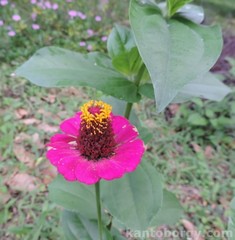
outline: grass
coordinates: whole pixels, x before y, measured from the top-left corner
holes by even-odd
[[[91,98],[98,98],[100,94],[89,88],[46,89],[32,85],[26,80],[14,77],[13,70],[37,47],[33,45],[31,49],[27,45],[22,58],[23,47],[16,48],[12,41],[12,53],[17,54],[6,60],[0,67],[0,133],[1,137],[0,148],[1,155],[0,160],[0,223],[1,227],[0,234],[0,239],[4,240],[33,239],[61,239],[62,231],[60,227],[60,209],[48,199],[47,186],[56,174],[49,165],[44,155],[45,151],[44,145],[56,130],[60,121],[74,114],[82,103]],[[212,125],[198,126],[187,120],[194,111],[209,121],[216,117],[204,115],[204,109],[211,109],[213,114],[219,112],[220,116],[225,117],[231,112],[235,105],[235,97],[233,93],[221,103],[201,102],[193,102],[197,109],[192,109],[192,103],[186,103],[177,108],[175,113],[173,108],[160,115],[156,114],[154,103],[146,98],[141,104],[135,105],[135,109],[143,124],[150,129],[154,137],[148,145],[146,157],[164,175],[166,187],[177,194],[185,210],[185,218],[189,219],[202,233],[213,230],[226,231],[229,208],[229,203],[235,192],[235,167],[233,162],[235,158],[235,151],[234,135],[230,135],[234,129],[227,130],[227,121],[219,128]],[[126,5],[117,6],[112,1],[106,13],[116,19],[124,9]],[[211,128],[209,139],[207,135],[208,126]],[[179,223],[175,228],[182,229],[183,225]],[[66,44],[61,46],[67,46],[72,43],[69,39]],[[26,156],[29,162],[23,162]],[[201,128],[204,134],[198,133]],[[116,11],[110,11],[111,7]],[[97,48],[101,47],[98,43]]]

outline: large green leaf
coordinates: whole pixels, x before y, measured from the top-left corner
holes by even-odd
[[[158,111],[162,111],[175,97],[182,88],[188,83],[200,76],[202,76],[213,66],[220,54],[222,46],[221,30],[216,26],[212,27],[200,26],[188,21],[183,21],[171,20],[167,21],[156,11],[152,8],[141,6],[136,0],[132,0],[130,7],[130,19],[137,46],[141,56],[148,70],[153,83],[156,101],[158,107]]]
[[[59,174],[49,186],[49,198],[54,202],[68,210],[78,212],[82,215],[89,219],[96,219],[97,217],[95,199],[95,195],[94,186],[87,185],[77,182],[68,182],[60,175]]]
[[[214,74],[208,72],[203,76],[201,76],[191,82],[187,84],[179,91],[177,95],[173,100],[172,102],[176,103],[180,103],[191,100],[195,97],[198,97],[215,101],[219,101],[223,99],[227,94],[231,92],[231,89],[224,84],[218,79],[216,77]],[[148,83],[144,84],[139,87],[139,93],[149,98],[154,99],[154,90],[152,84]]]
[[[162,200],[163,194],[161,178],[160,174],[151,166],[145,163],[141,163],[136,171],[132,173],[126,175],[120,179],[110,182],[102,182],[102,190],[101,195],[105,206],[115,219],[116,218],[121,222],[127,227],[136,230],[144,230],[151,225],[150,224],[153,219],[157,214],[159,210],[162,205]]]
[[[110,35],[109,36],[107,44],[108,52],[112,59],[112,63],[115,69],[127,76],[131,79],[132,78],[138,73],[138,71],[143,63],[141,59],[137,48],[135,43],[134,38],[132,31],[128,28],[124,26],[119,25],[115,25]]]
[[[62,214],[62,225],[65,237],[66,240],[95,240],[99,239],[98,224],[96,220],[90,220],[82,216],[77,213],[65,210],[64,210]],[[113,237],[112,237],[110,232],[104,227],[103,228],[103,239],[106,240],[113,240]]]
[[[173,193],[170,192],[166,190],[164,190],[163,193],[163,204],[160,210],[157,215],[156,215],[152,221],[151,225],[157,227],[163,225],[173,225],[177,223],[182,216],[183,212],[183,210],[179,202]]]
[[[187,101],[193,98],[194,97],[198,97],[216,101],[219,101],[223,99],[227,94],[231,92],[230,88],[228,87],[215,77],[215,75],[211,73],[207,73],[203,76],[199,76],[198,78],[187,84],[181,89],[177,95],[173,100],[173,102],[175,102],[179,103]]]
[[[26,62],[16,70],[16,74],[30,80],[31,82],[40,86],[49,87],[78,86],[87,86],[95,88],[102,91],[107,94],[131,102],[139,101],[139,98],[136,85],[124,78],[121,74],[110,68],[111,63],[104,65],[104,57],[100,59],[93,56],[89,56],[56,47],[46,47],[39,50]],[[107,57],[105,61],[108,62]]]
[[[140,85],[139,89],[139,93],[151,99],[154,99],[155,98],[153,86],[151,83],[146,83],[141,85]]]

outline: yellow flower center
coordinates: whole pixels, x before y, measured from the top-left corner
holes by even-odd
[[[81,114],[81,119],[86,122],[86,127],[89,128],[91,127],[96,129],[98,131],[97,126],[101,126],[110,116],[112,109],[112,107],[108,104],[104,103],[103,101],[99,101],[91,100],[83,105],[81,108],[82,116]]]

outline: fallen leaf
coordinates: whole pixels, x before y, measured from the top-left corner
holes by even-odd
[[[38,188],[38,184],[39,180],[35,177],[27,174],[25,173],[15,173],[7,180],[5,184],[8,186],[9,186],[10,189],[20,191],[32,191]]]
[[[39,123],[41,122],[37,119],[33,118],[27,118],[29,119],[24,119],[20,121],[26,125],[40,124]]]
[[[20,108],[15,111],[15,115],[17,119],[21,119],[27,116],[29,113],[26,109]]]
[[[32,136],[32,139],[33,145],[36,145],[38,149],[41,149],[45,147],[45,146],[41,141],[40,137],[38,133],[34,133]]]
[[[57,175],[57,171],[56,167],[52,166],[54,165],[51,165],[49,161],[45,161],[39,166],[39,170],[41,174],[42,178],[42,182],[46,185],[48,185]]]
[[[46,117],[50,117],[53,115],[51,113],[46,111],[45,109],[41,108],[39,109],[38,109],[37,113],[38,113]]]
[[[23,163],[30,168],[33,168],[35,165],[35,158],[34,154],[33,154],[25,149],[24,145],[20,144],[14,143],[13,147],[13,151],[16,157],[19,161]]]
[[[183,218],[182,223],[184,227],[191,236],[191,239],[194,240],[204,240],[204,239],[197,230],[195,226],[189,221],[185,219],[184,220]]]
[[[167,187],[171,190],[177,190],[179,192],[181,200],[183,203],[188,202],[196,201],[198,204],[202,204],[203,200],[201,195],[200,190],[195,187],[187,185],[170,185]]]
[[[177,104],[171,104],[170,106],[169,104],[169,109],[172,115],[175,116],[176,114],[179,110],[179,105]]]
[[[44,131],[45,132],[54,133],[59,131],[59,127],[55,126],[52,126],[48,124],[44,123],[40,124],[38,127],[39,129]]]
[[[44,100],[49,103],[54,103],[56,99],[56,95],[48,94],[47,96],[42,98]]]
[[[18,144],[21,144],[25,141],[27,141],[31,139],[31,136],[23,132],[20,133],[15,137],[14,142]]]
[[[196,153],[201,152],[201,148],[197,143],[193,142],[191,144],[193,148],[193,149]]]
[[[213,158],[213,154],[214,150],[209,144],[208,146],[206,146],[204,153],[206,158],[208,159],[212,159]]]
[[[7,203],[8,201],[11,197],[12,196],[8,193],[10,192],[2,192],[0,189],[0,203],[3,204]]]

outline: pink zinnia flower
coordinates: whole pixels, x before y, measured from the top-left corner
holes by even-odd
[[[39,30],[40,29],[40,25],[36,24],[32,24],[32,29],[37,30]]]
[[[8,32],[8,34],[10,37],[14,37],[16,34],[16,32],[12,30]]]
[[[48,1],[47,0],[44,4],[47,9],[51,9],[52,8],[52,4]]]
[[[60,6],[56,3],[53,3],[52,8],[53,10],[57,10],[59,7]]]
[[[12,18],[14,21],[20,21],[21,19],[22,18],[18,15],[13,15]]]
[[[95,21],[99,22],[103,19],[102,18],[101,16],[95,16]]]
[[[8,4],[8,1],[6,0],[1,0],[0,3],[3,7],[4,6]]]
[[[78,44],[82,47],[86,46],[86,42],[82,41]]]
[[[104,42],[106,42],[108,38],[107,36],[102,36],[101,40]]]
[[[92,29],[88,29],[87,32],[88,36],[93,36],[94,35],[94,31]]]
[[[33,12],[31,15],[32,20],[35,21],[37,17],[37,13]]]
[[[77,15],[77,11],[73,10],[69,10],[68,13],[71,18],[78,16]]]
[[[111,106],[101,101],[91,101],[81,106],[81,112],[61,123],[60,127],[63,133],[54,135],[48,144],[49,148],[46,155],[52,164],[57,167],[58,172],[68,181],[79,181],[86,184],[94,184],[101,179],[107,180],[111,180],[122,177],[126,173],[134,171],[140,162],[144,152],[144,144],[142,140],[138,138],[138,133],[135,127],[131,125],[127,119],[121,116],[116,116],[111,113]]]
[[[86,15],[83,13],[79,11],[78,10],[77,15],[80,19],[85,20],[86,19]]]
[[[88,45],[87,48],[88,51],[92,51],[93,48],[92,45]]]

